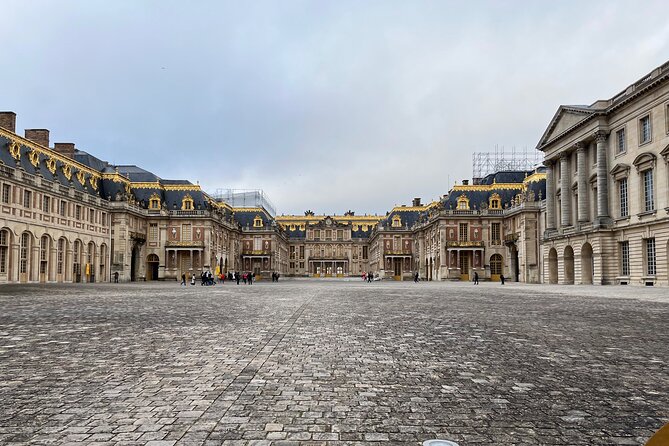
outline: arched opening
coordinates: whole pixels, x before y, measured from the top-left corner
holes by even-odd
[[[503,268],[503,257],[499,254],[493,254],[490,258],[490,263],[491,281],[499,281],[502,274]]]
[[[549,284],[558,284],[558,257],[557,252],[555,248],[551,248],[549,252],[548,258],[549,278]]]
[[[131,256],[130,273],[130,280],[134,282],[138,278],[137,270],[139,266],[139,253],[140,247],[136,244],[134,244],[132,250]]]
[[[593,258],[593,252],[592,247],[589,243],[585,243],[581,249],[581,284],[593,284],[594,267]]]
[[[40,241],[39,264],[39,281],[44,284],[49,279],[48,275],[49,267],[48,260],[49,262],[50,242],[50,238],[46,234],[41,237]]]
[[[105,244],[100,245],[99,270],[99,280],[104,282],[107,281],[106,273],[107,275],[106,266],[107,248]]]
[[[11,263],[9,258],[10,254],[10,249],[11,235],[10,231],[6,229],[2,229],[0,232],[0,281],[7,282],[9,281],[11,276],[10,271],[10,267]]]
[[[32,236],[29,232],[25,232],[21,234],[19,248],[19,281],[23,283],[30,281],[30,255]]]
[[[565,247],[563,259],[564,259],[564,284],[574,284],[574,255],[573,248],[569,245]]]
[[[85,267],[86,281],[90,283],[95,282],[96,277],[95,270],[95,245],[92,241],[88,244],[86,264]]]
[[[158,255],[154,254],[150,254],[147,258],[147,280],[158,280],[159,263],[159,259]]]
[[[510,250],[510,254],[511,270],[512,280],[519,283],[519,277],[520,273],[519,268],[519,254],[517,246],[515,244],[511,244],[509,248]]]
[[[56,282],[64,282],[65,278],[65,261],[67,241],[65,238],[61,237],[57,242],[56,265]]]
[[[73,247],[73,282],[78,283],[82,282],[82,270],[81,266],[82,260],[82,244],[80,240],[75,240]]]

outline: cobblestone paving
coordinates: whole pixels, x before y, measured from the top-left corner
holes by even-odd
[[[381,283],[294,280],[249,286],[181,287],[172,283],[80,286],[0,286],[0,444],[178,445],[419,444],[429,438],[451,439],[463,446],[480,444],[639,445],[669,419],[669,300],[666,289],[607,287],[544,287],[509,284]]]

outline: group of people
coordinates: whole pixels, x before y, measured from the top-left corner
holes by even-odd
[[[373,272],[363,272],[362,277],[363,281],[370,283],[374,280],[374,276],[375,277]]]
[[[214,279],[214,275],[209,271],[203,271],[200,275],[200,282],[201,286],[212,286],[216,284]],[[185,286],[187,285],[186,281],[187,279],[185,273],[182,273],[181,280],[181,286]],[[191,276],[190,284],[195,286],[196,282],[196,277],[194,273]]]
[[[280,274],[277,272],[273,272],[272,275],[272,282],[278,282],[279,280]]]

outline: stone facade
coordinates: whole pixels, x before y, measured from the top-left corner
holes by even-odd
[[[541,256],[543,260],[543,281],[548,283],[668,285],[669,278],[669,63],[665,63],[609,100],[598,100],[590,106],[560,106],[536,148],[544,152],[547,177],[545,211],[542,215],[544,230],[541,245]]]

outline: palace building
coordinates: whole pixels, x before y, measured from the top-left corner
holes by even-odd
[[[543,281],[548,283],[668,285],[669,242],[669,61],[609,99],[596,101],[590,105],[560,105],[536,147],[544,153],[547,177],[543,237],[542,241]]]
[[[113,165],[70,143],[50,143],[47,129],[27,129],[22,137],[16,133],[16,114],[0,111],[0,283],[109,282],[118,274],[119,281],[176,280],[210,270],[214,274],[247,270],[264,279],[274,271],[286,276],[319,278],[359,276],[367,271],[382,279],[409,280],[417,273],[424,280],[472,280],[475,273],[482,280],[507,280],[532,283],[669,285],[669,62],[610,99],[586,105],[560,106],[536,148],[544,153],[545,165],[531,169],[501,169],[482,178],[461,181],[438,200],[424,204],[416,197],[410,205],[396,206],[384,215],[356,215],[352,210],[340,215],[316,215],[310,210],[301,215],[279,215],[262,191],[230,191],[225,194],[209,194],[190,181],[165,179],[135,165]]]

